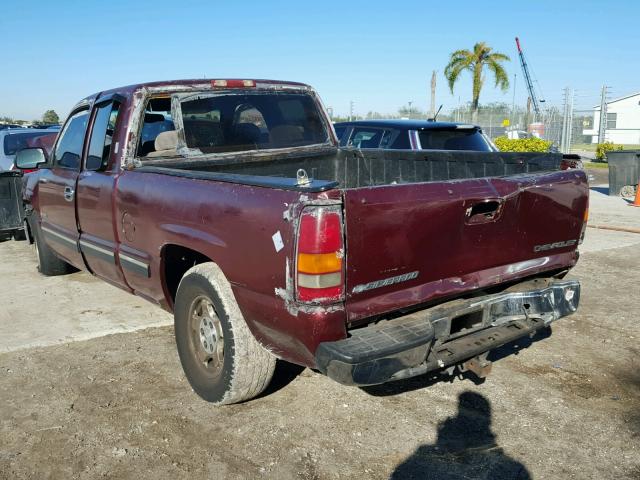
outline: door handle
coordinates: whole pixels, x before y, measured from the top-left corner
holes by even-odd
[[[64,188],[64,199],[69,202],[72,202],[74,198],[74,194],[75,192],[73,188],[68,186]]]

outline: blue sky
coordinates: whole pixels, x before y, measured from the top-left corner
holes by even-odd
[[[450,2],[408,1],[404,2],[348,1],[299,2],[289,1],[218,1],[158,0],[146,2],[112,0],[108,1],[3,1],[0,18],[3,46],[0,51],[0,114],[33,120],[52,107],[63,117],[77,100],[93,92],[137,82],[181,78],[268,78],[301,81],[315,86],[327,105],[339,114],[348,113],[350,99],[359,115],[371,110],[390,114],[409,101],[419,108],[428,109],[431,70],[438,70],[437,104],[443,103],[444,111],[470,99],[470,81],[465,77],[452,95],[448,90],[442,73],[451,52],[483,40],[513,59],[506,65],[511,79],[517,73],[516,102],[525,104],[526,95],[513,37],[520,36],[529,62],[549,103],[561,103],[562,88],[569,85],[577,90],[577,106],[589,106],[597,101],[601,84],[611,85],[613,97],[640,91],[640,1],[602,1],[470,2],[462,0]],[[489,77],[480,102],[499,101],[511,102],[512,93],[495,90]]]

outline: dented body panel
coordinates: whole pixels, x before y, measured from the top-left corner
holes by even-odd
[[[588,191],[584,171],[556,171],[561,157],[552,155],[466,152],[416,152],[339,149],[332,126],[315,92],[309,86],[288,82],[255,81],[264,91],[289,89],[307,92],[314,97],[329,136],[323,144],[207,155],[192,153],[159,158],[140,158],[137,154],[147,102],[151,97],[211,91],[212,81],[197,80],[134,85],[92,95],[73,108],[89,108],[92,120],[102,99],[116,96],[121,104],[108,163],[102,171],[87,171],[82,166],[74,176],[49,164],[29,177],[25,191],[34,222],[53,231],[51,246],[60,256],[115,285],[172,311],[180,275],[196,262],[215,261],[228,281],[247,324],[258,341],[276,356],[305,366],[316,367],[318,346],[350,338],[353,329],[461,297],[482,296],[487,290],[495,292],[525,278],[561,276],[577,262],[577,247],[584,225]],[[304,208],[327,207],[340,212],[344,247],[338,253],[343,266],[344,298],[327,304],[299,302],[296,296],[297,239],[301,214]],[[64,175],[77,193],[74,202],[42,198],[41,189]],[[41,214],[49,208],[52,201],[72,230],[68,232]],[[88,153],[85,140],[83,161]]]
[[[583,170],[503,178],[466,180],[349,190],[345,191],[348,263],[347,286],[347,306],[349,321],[353,322],[408,306],[499,284],[539,273],[573,266],[577,258],[575,250],[583,224],[583,213],[587,207],[588,188]],[[412,274],[401,282],[377,288],[361,289],[373,279],[392,278]],[[473,207],[484,202],[496,202],[495,213],[490,219],[484,212],[473,215]],[[538,246],[552,241],[572,241],[570,245],[562,244],[544,250]]]
[[[345,336],[345,313],[342,307],[331,312],[316,308],[302,310],[289,306],[293,299],[286,289],[291,283],[286,264],[294,259],[295,222],[289,221],[284,214],[297,205],[314,201],[310,194],[271,188],[177,177],[134,170],[124,172],[119,181],[115,202],[118,219],[127,214],[127,222],[135,225],[135,233],[122,240],[121,248],[128,254],[150,265],[150,275],[146,277],[133,272],[125,274],[127,281],[136,293],[171,309],[170,294],[161,278],[166,269],[164,252],[168,245],[177,245],[197,251],[218,264],[231,284],[241,310],[252,332],[262,343],[282,357],[305,364],[312,361],[315,343]],[[283,245],[278,252],[272,238],[279,231]],[[284,294],[276,294],[280,288]]]

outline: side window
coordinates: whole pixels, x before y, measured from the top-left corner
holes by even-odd
[[[366,128],[354,128],[349,144],[353,147],[358,148],[379,148],[384,131],[379,129]]]
[[[409,139],[409,134],[407,130],[401,130],[399,134],[396,138],[391,144],[390,148],[395,149],[411,149],[411,145]]]
[[[418,131],[421,147],[424,150],[434,149],[443,150],[459,150],[482,151],[491,151],[491,148],[481,131],[477,128],[459,129],[427,129]]]
[[[393,139],[394,132],[390,130],[385,130],[382,137],[379,147],[383,149],[389,148],[392,142],[392,137]]]
[[[85,167],[88,170],[98,170],[107,166],[111,151],[112,139],[115,130],[115,126],[119,109],[119,104],[114,102],[109,102],[98,107],[94,119],[88,154]]]
[[[160,97],[156,98],[151,98],[147,103],[144,114],[137,152],[138,157],[152,156],[161,155],[163,150],[175,153],[175,149],[177,142],[177,135],[175,135],[175,126],[171,114],[171,99],[168,97]],[[161,152],[157,154],[154,152]]]
[[[53,162],[54,166],[72,169],[79,169],[80,161],[89,114],[87,109],[76,113],[68,120],[62,132],[54,153]]]
[[[341,141],[342,137],[344,134],[347,127],[345,126],[335,126],[334,128],[339,143]]]

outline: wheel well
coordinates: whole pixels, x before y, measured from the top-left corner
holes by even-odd
[[[178,245],[169,244],[164,247],[162,255],[165,289],[170,305],[174,304],[178,286],[185,273],[192,267],[198,264],[212,261],[208,257],[201,253],[191,249]]]

